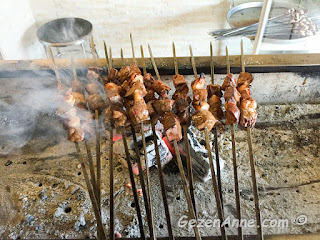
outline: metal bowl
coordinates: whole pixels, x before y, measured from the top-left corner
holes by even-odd
[[[44,44],[54,47],[63,47],[73,45],[77,45],[82,43],[86,41],[90,36],[93,28],[91,23],[85,19],[77,18],[61,18],[46,23],[39,28],[37,32],[38,39]]]

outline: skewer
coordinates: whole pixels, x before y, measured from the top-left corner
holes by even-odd
[[[105,41],[103,41],[104,43],[104,48],[106,61],[106,65],[108,69],[109,70],[110,70],[109,65],[109,60],[107,48]]]
[[[144,57],[144,53],[142,45],[140,45],[141,54],[142,62],[143,66],[142,64],[143,68],[143,74],[146,75],[147,73],[145,61]]]
[[[80,149],[79,144],[78,142],[75,142],[75,146],[78,156],[86,183],[88,190],[89,196],[91,200],[95,216],[97,221],[97,225],[98,233],[101,232],[102,234],[102,238],[105,239],[107,235],[103,226],[102,219],[99,210],[98,206],[93,190],[92,186],[90,182],[89,178],[85,165]]]
[[[241,209],[240,196],[238,180],[237,165],[236,151],[235,140],[235,133],[234,124],[233,124],[229,127],[231,127],[232,147],[232,154],[233,170],[234,176],[235,194],[236,208],[237,218],[239,221],[240,223],[241,219]],[[229,58],[228,49],[226,46],[226,55],[227,71],[229,75],[230,73],[230,67]],[[238,229],[238,237],[239,239],[243,239],[242,227],[239,224]]]
[[[112,67],[112,63],[113,65],[112,60],[112,51],[110,46],[109,49],[109,67],[111,70]]]
[[[164,204],[165,214],[168,230],[169,239],[172,240],[174,240],[173,231],[171,223],[170,214],[168,205],[166,188],[164,183],[164,179],[163,175],[162,166],[160,158],[159,150],[157,142],[157,139],[155,127],[155,123],[153,122],[152,121],[151,126],[152,126],[153,138],[155,148],[157,164],[158,168],[158,172],[160,183],[163,201]]]
[[[128,146],[126,134],[125,136],[125,130],[123,126],[121,129],[122,139],[123,137],[123,143],[125,150],[127,164],[131,182],[134,199],[136,209],[138,220],[140,232],[140,238],[142,239],[146,239],[144,230],[141,212],[138,198],[137,191],[136,187],[131,163],[131,159]]]
[[[215,144],[215,151],[216,161],[217,175],[217,179],[220,196],[222,207],[223,209],[223,202],[222,185],[221,176],[220,159],[219,155],[218,138],[218,134],[217,127],[214,127],[213,132],[214,132]],[[211,62],[210,66],[211,68],[211,83],[214,84],[214,64],[213,51],[212,42],[210,42],[210,48]]]
[[[109,239],[112,240],[115,238],[114,233],[114,180],[113,169],[114,171],[113,162],[113,131],[114,129],[112,125],[110,128],[110,137],[109,142],[110,140],[109,155],[109,172],[110,190],[110,226]]]
[[[255,207],[255,211],[257,223],[257,235],[259,240],[263,240],[264,239],[263,234],[261,219],[260,208],[258,191],[256,177],[255,167],[255,163],[253,154],[252,141],[251,132],[251,128],[247,126],[247,138],[249,150],[250,163],[251,173],[252,182],[253,186],[252,185],[254,198]],[[243,49],[243,42],[241,39],[241,62],[242,72],[245,72],[245,63]]]
[[[122,64],[124,67],[125,65],[123,52],[123,49],[121,47],[121,53],[120,51]]]
[[[222,203],[220,198],[218,186],[215,174],[213,162],[212,154],[209,141],[209,135],[207,127],[205,129],[205,134],[206,146],[208,153],[209,162],[212,176],[212,179],[214,191],[216,202],[218,214],[220,221],[221,224],[224,222],[224,218],[223,213]],[[226,240],[227,240],[227,237],[224,225],[221,225],[220,225],[221,234],[223,239]]]
[[[150,45],[148,44],[149,53],[151,58],[152,64],[156,74],[157,78],[157,80],[161,80],[161,78],[156,65],[152,52]]]
[[[63,90],[60,74],[56,66],[54,57],[52,52],[51,47],[48,47],[49,51],[49,54],[53,63],[53,68],[56,76],[57,82],[57,88],[60,94]]]
[[[173,231],[171,222],[170,213],[168,205],[166,188],[165,186],[162,168],[162,164],[161,162],[156,133],[155,126],[157,119],[153,119],[152,121],[151,119],[151,125],[153,134],[153,138],[156,155],[157,164],[158,168],[158,172],[161,189],[164,207],[165,211],[165,215],[168,229],[169,240],[174,240]],[[154,59],[153,56],[150,45],[148,45],[148,47],[152,63],[158,80],[160,80],[160,76]]]
[[[130,38],[132,50],[133,56],[133,62],[136,63],[135,55],[134,52],[134,48],[132,36],[132,33],[130,33]]]
[[[95,52],[95,48],[93,36],[91,38],[91,48],[93,59],[96,66],[97,63],[97,57]]]
[[[133,126],[131,124],[131,132],[132,132],[135,149],[137,159],[139,174],[140,183],[142,190],[145,207],[148,223],[150,234],[150,238],[154,239],[155,240],[156,239],[155,232],[155,228],[153,220],[153,217],[152,212],[153,214],[151,202],[150,203],[149,198],[150,192],[147,193],[143,173],[141,162],[141,158],[137,140],[135,130]],[[135,60],[134,46],[133,45],[132,35],[130,34],[131,43],[132,47],[132,52],[134,60],[134,63],[136,63]],[[142,132],[144,131],[143,122],[141,122],[141,126]]]
[[[174,140],[173,143],[178,165],[179,170],[183,184],[183,186],[185,194],[187,201],[191,219],[197,220],[196,219],[195,209],[194,209],[190,193],[188,190],[187,182],[184,171],[180,154],[176,140]],[[199,230],[197,226],[198,224],[196,223],[194,227],[195,238],[198,240],[201,240],[201,236]]]
[[[189,185],[189,189],[193,206],[195,214],[196,216],[196,206],[194,192],[193,176],[192,171],[192,166],[190,154],[190,149],[188,137],[187,133],[188,127],[185,125],[183,125],[183,132],[185,141],[185,145],[187,165],[187,173]],[[173,55],[174,59],[175,73],[176,75],[179,74],[177,58],[176,57],[175,45],[173,41],[172,45],[173,47]]]
[[[95,127],[96,141],[96,155],[97,173],[97,191],[98,189],[97,202],[100,210],[101,212],[101,157],[100,146],[100,142],[99,119],[99,115],[98,110],[95,110],[95,119],[96,123]]]
[[[193,55],[193,53],[191,45],[189,45],[190,54],[191,58],[191,61],[193,69],[195,79],[197,79],[197,71]]]

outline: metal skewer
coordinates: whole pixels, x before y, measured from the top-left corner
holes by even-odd
[[[124,127],[121,127],[121,132],[123,140],[123,144],[125,149],[126,159],[131,182],[134,199],[138,220],[140,232],[140,238],[142,239],[146,239],[144,230],[142,218],[137,191],[134,178],[132,167],[131,159],[130,155],[126,136]]]
[[[216,202],[218,214],[219,219],[221,224],[224,222],[223,210],[221,201],[217,182],[214,169],[212,153],[211,151],[209,139],[209,133],[207,127],[205,129],[205,134],[206,146],[208,153],[209,162],[212,176],[212,179],[214,191]],[[227,240],[227,237],[224,225],[221,225],[220,226],[221,234],[223,239],[226,240]]]
[[[85,165],[80,149],[79,144],[78,142],[75,142],[75,145],[78,156],[86,183],[88,190],[89,196],[91,200],[93,207],[94,213],[97,221],[98,235],[99,233],[103,234],[100,236],[104,239],[106,239],[106,235],[107,237],[105,230],[103,226],[101,215],[99,211],[98,204],[95,197],[92,186],[90,182],[89,178]]]
[[[147,193],[143,173],[141,162],[141,158],[137,140],[135,130],[131,123],[131,130],[133,135],[133,139],[134,143],[138,166],[140,183],[142,190],[145,207],[148,223],[150,234],[150,238],[155,240],[156,238],[155,233],[155,229],[152,212],[151,207],[152,209],[151,201],[150,203],[149,198],[150,192]],[[135,56],[132,35],[130,34],[131,43],[132,47],[132,51],[134,62],[135,64]],[[143,122],[141,122],[141,126],[142,132],[144,131]]]
[[[255,207],[255,211],[257,223],[257,235],[259,240],[263,240],[264,239],[263,234],[261,218],[260,208],[258,190],[256,178],[255,163],[253,154],[252,141],[251,132],[251,128],[247,126],[247,136],[249,151],[250,162],[251,174],[252,181],[253,187],[252,185],[254,198]],[[245,72],[245,63],[243,49],[243,42],[241,39],[241,62],[242,72]]]
[[[181,177],[185,194],[187,201],[190,214],[190,217],[195,220],[197,219],[196,216],[192,201],[190,193],[188,190],[187,180],[186,179],[184,169],[183,167],[181,158],[177,143],[177,142],[175,139],[173,142],[179,170]],[[201,240],[201,236],[198,228],[198,224],[196,223],[194,227],[195,238],[198,240]]]
[[[109,136],[110,134],[109,145],[110,143],[109,150],[109,174],[110,194],[110,219],[109,234],[109,238],[110,240],[114,240],[115,237],[114,232],[114,177],[113,170],[114,172],[113,159],[113,136],[114,126],[112,122],[111,121],[110,131]],[[106,62],[109,73],[110,72],[109,63],[109,59],[107,49],[105,42],[104,43],[104,47],[106,59]]]
[[[238,220],[241,221],[241,212],[240,195],[238,182],[237,163],[236,153],[235,138],[235,133],[234,124],[233,124],[229,127],[231,127],[232,147],[232,157],[234,178],[235,192],[236,209],[237,217]],[[230,67],[229,58],[228,49],[226,46],[226,59],[227,69],[227,73],[230,74]],[[239,239],[243,239],[242,227],[239,223],[238,230],[238,235]]]
[[[168,229],[168,233],[169,237],[170,240],[174,240],[173,231],[171,223],[170,214],[168,205],[166,188],[165,186],[163,174],[161,161],[160,156],[157,139],[156,133],[155,126],[157,119],[153,119],[152,121],[151,119],[151,124],[153,135],[153,139],[155,148],[157,164],[158,168],[158,172],[160,183],[163,201],[165,211],[165,215]],[[160,80],[160,76],[154,59],[153,56],[150,45],[148,45],[149,52],[153,66],[154,69],[157,76],[157,80]]]
[[[189,185],[189,189],[193,206],[195,213],[196,217],[197,216],[196,211],[196,206],[194,192],[193,176],[192,171],[192,166],[190,154],[190,149],[188,137],[187,133],[188,129],[189,128],[185,125],[183,125],[183,131],[185,143],[185,148],[187,164],[187,173]],[[173,49],[173,53],[175,70],[175,75],[177,75],[179,74],[177,58],[176,57],[175,45],[173,41],[172,45]]]
[[[213,130],[214,134],[215,142],[214,140],[215,148],[216,163],[217,173],[217,179],[220,196],[222,207],[223,209],[223,202],[222,185],[221,176],[220,159],[219,155],[218,138],[218,131],[216,125]],[[210,63],[211,71],[211,83],[214,84],[214,64],[213,51],[212,42],[210,42],[210,51],[211,59]]]

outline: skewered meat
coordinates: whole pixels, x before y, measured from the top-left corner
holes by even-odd
[[[187,94],[189,90],[189,89],[187,84],[182,84],[176,87],[175,95],[176,93]]]
[[[221,87],[221,89],[225,91],[227,87],[237,87],[237,82],[233,75],[233,74],[230,73],[229,75],[228,73]]]
[[[200,110],[202,111],[197,111],[192,117],[192,119],[194,123],[197,128],[197,129],[201,131],[201,130],[205,129],[206,126],[208,130],[208,131],[212,131],[211,130],[215,124],[216,123],[216,119],[215,118],[210,111],[206,110]]]
[[[118,83],[118,70],[113,68],[112,67],[109,71],[107,78],[107,83],[112,82],[115,83],[119,84]],[[105,83],[106,85],[106,82],[104,82]]]
[[[157,100],[156,96],[155,95],[155,91],[151,89],[147,89],[147,93],[145,97],[144,98],[146,103],[151,102],[149,101]]]
[[[175,88],[177,89],[177,87],[181,85],[185,85],[187,84],[185,80],[183,75],[177,74],[178,75],[174,75],[173,78],[173,83]]]
[[[217,120],[222,120],[224,115],[221,106],[221,100],[219,96],[214,95],[208,100],[208,104],[210,105],[210,111],[214,116]]]
[[[120,104],[122,103],[122,99],[119,93],[121,93],[120,92],[122,88],[117,85],[114,83],[107,83],[105,86],[106,93],[107,97],[107,101],[108,105],[113,104]]]
[[[64,120],[64,121],[66,125],[67,126],[72,128],[73,126],[73,128],[80,127],[81,119],[77,116],[71,116],[73,117],[69,117],[65,119]]]
[[[173,100],[167,99],[163,99],[165,100],[160,100],[154,101],[153,106],[157,113],[160,115],[164,114],[166,112],[172,111],[172,107],[173,107],[175,101]]]
[[[257,118],[257,114],[256,110],[257,108],[257,104],[255,100],[251,97],[250,96],[246,98],[241,100],[240,109],[241,112],[240,117],[240,124],[244,126],[245,127],[253,127],[255,124]]]
[[[136,125],[144,121],[150,120],[148,111],[147,106],[140,91],[138,90],[136,90],[134,94],[134,99],[133,106],[131,107],[129,107],[129,112],[127,107],[127,109],[128,115],[131,121],[132,125]]]
[[[119,72],[118,73],[118,79],[120,82],[121,83],[122,83],[127,80],[129,79],[130,73],[130,67],[128,66],[121,68]]]
[[[235,124],[239,122],[240,112],[239,108],[237,107],[236,102],[230,101],[229,101],[225,103],[226,115],[226,125],[230,125]]]
[[[199,78],[194,80],[191,84],[192,90],[200,89],[204,89],[203,88],[205,84],[205,77],[204,73],[201,73],[200,77]]]
[[[182,138],[182,134],[180,122],[178,117],[172,112],[167,112],[160,117],[160,121],[163,125],[165,132],[166,135],[169,141],[171,141],[175,140],[180,141]]]
[[[247,72],[241,72],[238,78],[238,80],[237,85],[240,86],[243,84],[245,84],[249,86],[253,80],[253,75],[251,73]]]
[[[102,97],[98,94],[91,94],[93,95],[89,95],[87,99],[88,105],[90,110],[92,111],[99,110],[97,111],[102,112],[106,107],[106,105]]]
[[[74,142],[80,142],[84,140],[84,132],[81,128],[77,127],[78,128],[69,128],[68,133],[68,140]]]
[[[210,109],[210,105],[207,102],[203,101],[196,101],[198,102],[193,102],[193,106],[196,112],[197,111],[208,111]]]
[[[159,80],[155,80],[152,85],[152,89],[156,92],[161,96],[161,95],[165,95],[172,89],[169,87],[161,81]]]
[[[183,125],[187,125],[188,127],[191,123],[191,118],[189,109],[188,109],[184,111],[182,111],[177,113],[177,116],[179,117],[180,123]]]
[[[206,89],[197,89],[193,90],[193,100],[194,102],[201,101],[206,101],[208,94]]]
[[[98,84],[93,82],[88,84],[87,85],[85,88],[89,95],[95,94],[99,94],[100,92],[100,88]]]
[[[134,75],[141,75],[141,71],[138,66],[134,63],[133,62],[130,66],[130,77],[133,78],[136,76]]]
[[[75,100],[72,94],[72,90],[70,88],[67,92],[65,97],[64,98],[63,102],[70,105],[71,106],[73,106],[75,104]]]
[[[152,119],[157,114],[153,106],[153,104],[155,101],[156,100],[152,100],[148,102],[147,105],[147,109],[149,113],[149,115]]]
[[[176,108],[177,112],[181,112],[187,110],[187,109],[190,105],[191,101],[191,99],[187,94],[183,94],[177,93],[174,100],[175,100],[175,110]]]
[[[144,75],[143,80],[144,84],[146,88],[146,89],[150,90],[148,89],[152,89],[152,85],[155,80],[150,73],[148,73]]]
[[[79,80],[75,80],[71,82],[71,87],[73,92],[83,93],[84,91],[84,86],[83,82],[77,81]]]
[[[168,93],[166,92],[162,92],[164,93],[158,94],[159,96],[160,101],[162,99],[168,99]]]
[[[130,89],[126,92],[125,97],[131,99],[133,98],[136,91],[140,91],[141,96],[143,97],[147,95],[147,91],[143,83],[144,82],[138,81],[134,83],[133,84]]]
[[[72,93],[74,100],[75,98],[75,102],[76,106],[82,108],[80,107],[85,107],[86,105],[86,100],[84,95],[78,92],[74,92]]]
[[[250,96],[251,95],[251,91],[249,85],[245,84],[241,84],[243,85],[237,87],[237,89],[241,95],[241,98],[243,98],[243,96],[248,95]]]
[[[65,115],[69,116],[76,115],[76,109],[72,106],[69,104],[65,102],[63,102],[56,111],[56,115],[61,116],[59,117],[64,117]]]
[[[126,80],[121,84],[121,88],[120,95],[123,96],[124,96],[129,89],[130,89],[130,85],[128,81]]]
[[[131,77],[129,81],[129,85],[132,86],[134,83],[139,82],[143,84],[144,83],[144,79],[142,75],[138,74],[134,75],[134,77]]]
[[[221,90],[221,86],[217,84],[210,84],[207,86],[208,98],[209,99],[214,95],[218,96],[220,99],[223,95]]]
[[[227,87],[227,88],[224,93],[224,97],[226,101],[235,101],[237,104],[240,100],[241,95],[240,94],[235,87]]]
[[[99,79],[99,78],[102,74],[104,72],[102,68],[90,67],[89,69],[88,67],[87,78],[90,80],[95,80]]]

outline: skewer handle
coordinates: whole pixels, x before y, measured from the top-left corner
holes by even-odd
[[[133,62],[136,63],[136,61],[134,49],[133,41],[132,37],[132,33],[130,33],[130,37],[132,52],[133,58]]]
[[[157,77],[157,80],[161,80],[161,78],[156,65],[152,52],[150,45],[148,45],[149,52],[153,66],[154,69]]]
[[[191,61],[193,69],[195,79],[199,78],[197,76],[197,71],[194,58],[192,48],[190,44],[189,47],[191,59]]]
[[[230,68],[230,63],[229,58],[228,47],[226,47],[226,62],[227,68],[227,72],[229,75],[231,71]]]
[[[176,140],[173,141],[174,147],[174,148],[177,160],[178,166],[180,173],[182,181],[185,194],[187,201],[190,214],[190,217],[195,220],[197,219],[195,213],[190,193],[188,190],[187,182],[184,171],[180,154]],[[194,227],[195,236],[197,240],[201,240],[201,236],[199,230],[197,226],[198,225],[197,223]]]
[[[241,38],[241,59],[240,57],[241,62],[241,66],[242,72],[245,72],[245,67],[244,52],[243,45],[243,41]]]
[[[101,165],[100,140],[99,121],[99,114],[98,110],[95,110],[95,118],[96,124],[95,128],[96,138],[96,155],[97,173],[97,188],[98,192],[97,199],[98,206],[101,212]]]
[[[106,61],[106,65],[109,71],[110,71],[109,60],[107,48],[105,41],[103,41],[104,43],[104,48]]]
[[[110,190],[110,231],[109,236],[110,240],[114,240],[115,236],[114,235],[114,180],[113,169],[114,171],[113,162],[113,126],[111,126],[110,129],[110,137],[109,142],[110,140],[109,155],[109,172]]]
[[[142,62],[143,70],[143,74],[146,75],[147,73],[145,61],[143,47],[144,46],[140,45],[141,54]]]
[[[211,59],[210,63],[211,73],[211,83],[214,84],[214,62],[213,49],[212,42],[210,42],[210,53]]]
[[[178,75],[179,74],[178,69],[178,65],[176,55],[176,51],[174,42],[172,42],[173,52],[174,63],[175,71],[175,75]]]

